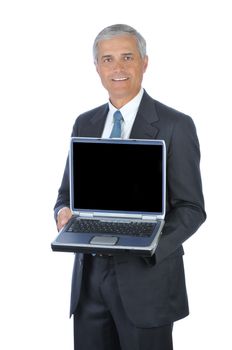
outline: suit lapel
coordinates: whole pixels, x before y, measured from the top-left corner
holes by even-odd
[[[137,114],[131,131],[130,138],[139,139],[155,139],[159,131],[159,130],[156,124],[159,119],[158,116],[155,106],[155,102],[144,90],[144,94],[140,104],[140,106]]]
[[[108,103],[96,109],[96,111],[92,116],[87,125],[86,124],[83,132],[83,136],[88,137],[101,137],[104,127],[106,118],[109,110]]]
[[[155,106],[155,102],[144,90],[144,94],[139,107],[133,126],[131,131],[130,138],[137,139],[155,139],[160,129],[157,126],[157,121],[159,120],[157,112]],[[109,110],[108,103],[96,109],[96,111],[91,118],[87,125],[85,125],[84,134],[83,136],[88,137],[101,137],[104,127],[107,115]]]

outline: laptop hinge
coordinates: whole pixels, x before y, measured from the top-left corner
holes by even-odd
[[[153,221],[157,220],[157,216],[155,215],[142,215],[142,220],[152,220]]]
[[[78,212],[78,215],[81,217],[89,218],[93,218],[94,217],[94,213],[92,212]]]
[[[153,221],[158,219],[159,218],[155,215],[149,215],[133,214],[129,214],[115,213],[97,212],[87,212],[77,211],[79,212],[75,212],[75,215],[86,218],[92,218],[96,217],[97,218],[104,217],[113,218],[111,217],[117,218],[121,218],[125,219],[126,218],[130,219],[145,220],[151,220]]]
[[[141,219],[142,221],[142,215],[138,214],[119,213],[115,213],[109,212],[110,213],[104,212],[94,212],[93,215],[95,217],[115,218],[121,219],[119,218],[126,219]]]

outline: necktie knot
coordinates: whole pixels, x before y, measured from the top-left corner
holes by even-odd
[[[120,111],[118,110],[114,113],[113,118],[114,116],[114,124],[111,134],[110,133],[110,138],[120,138],[121,136],[121,123],[123,119],[123,117]]]
[[[117,122],[122,120],[123,119],[122,116],[121,112],[118,110],[114,113],[114,122]]]

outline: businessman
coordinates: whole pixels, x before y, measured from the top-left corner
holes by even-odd
[[[86,112],[78,117],[73,128],[72,136],[89,137],[110,137],[112,130],[117,123],[121,138],[146,139],[160,139],[165,140],[167,151],[167,189],[165,226],[156,253],[150,258],[135,257],[128,255],[115,256],[82,254],[76,254],[73,271],[71,301],[71,312],[74,316],[74,346],[76,350],[173,350],[172,331],[174,322],[187,316],[189,312],[183,264],[183,243],[196,231],[206,218],[199,165],[200,159],[200,150],[195,127],[191,118],[151,98],[142,86],[142,79],[148,65],[145,40],[136,30],[127,25],[112,25],[102,30],[95,39],[93,47],[94,63],[103,86],[108,91],[109,99],[108,103]],[[69,206],[69,171],[67,162],[54,210],[58,229],[62,228],[72,215]],[[114,115],[119,110],[121,116],[117,122]],[[122,201],[126,194],[122,192]]]

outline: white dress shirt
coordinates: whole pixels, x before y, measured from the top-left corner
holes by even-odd
[[[123,117],[122,126],[122,134],[120,138],[125,139],[129,138],[134,121],[141,101],[144,91],[143,87],[141,89],[137,95],[130,101],[120,109],[120,111]],[[116,110],[119,110],[113,106],[111,102],[109,100],[109,110],[102,135],[102,138],[109,138],[110,135],[114,124],[113,116]]]

